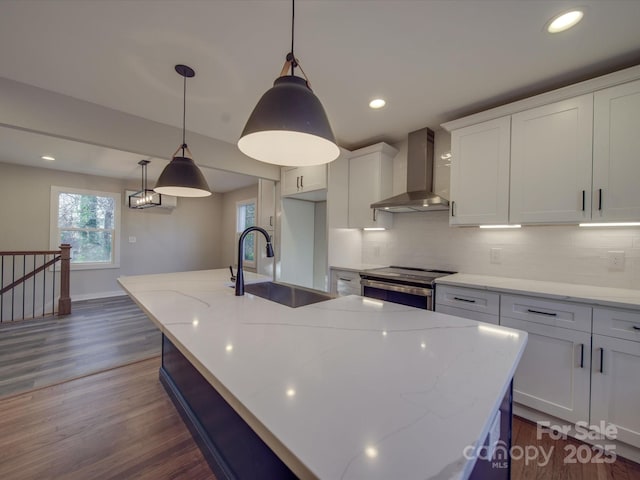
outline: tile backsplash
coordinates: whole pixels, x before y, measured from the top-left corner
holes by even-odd
[[[495,230],[472,227],[448,227],[448,211],[437,212],[394,214],[394,228],[381,232],[362,232],[362,262],[368,264],[396,265],[438,268],[468,273],[622,288],[640,289],[640,227],[608,228],[581,228],[577,226],[525,226],[520,229]],[[610,267],[607,252],[624,252],[624,261],[621,268]],[[493,264],[491,254],[493,248],[494,252]]]

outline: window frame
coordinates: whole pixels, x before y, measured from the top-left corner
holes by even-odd
[[[236,240],[235,253],[236,259],[238,255],[238,247],[239,237],[246,227],[240,228],[240,208],[249,205],[254,205],[254,222],[253,226],[257,226],[257,197],[247,199],[238,201],[237,200],[235,209],[236,217]],[[254,260],[248,260],[243,256],[243,266],[251,268],[257,268],[257,243],[258,239],[256,233],[254,232],[250,233],[254,239]]]
[[[121,207],[122,197],[120,193],[91,190],[57,186],[51,186],[50,209],[50,247],[54,250],[58,249],[60,245],[60,234],[61,230],[71,230],[69,229],[60,229],[58,225],[59,207],[59,195],[62,193],[107,197],[114,199],[114,208],[113,229],[72,229],[79,231],[112,231],[112,255],[111,262],[93,262],[73,263],[73,248],[71,252],[72,259],[70,263],[71,270],[91,270],[120,268],[120,245],[121,223]]]

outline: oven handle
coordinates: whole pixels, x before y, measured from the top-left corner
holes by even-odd
[[[370,287],[390,291],[409,294],[416,295],[426,296],[428,297],[432,296],[432,289],[397,284],[393,284],[389,283],[366,279],[362,279],[360,283],[364,287]]]

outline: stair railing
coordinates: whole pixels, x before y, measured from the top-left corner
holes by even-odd
[[[71,313],[70,285],[70,254],[71,244],[61,244],[60,250],[44,251],[12,251],[0,252],[0,323],[11,321],[54,315],[67,315]]]

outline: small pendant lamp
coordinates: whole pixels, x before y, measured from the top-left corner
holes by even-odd
[[[295,0],[292,0],[292,17],[291,50],[287,55],[279,77],[274,81],[274,85],[261,97],[249,118],[238,142],[238,148],[245,154],[262,162],[285,166],[300,166],[326,164],[336,159],[340,152],[323,106],[311,89],[309,81],[294,54],[294,36]],[[299,67],[304,78],[293,75],[295,67]]]
[[[195,76],[194,70],[185,65],[175,65],[175,71],[184,78],[183,91],[183,128],[182,145],[174,152],[172,160],[164,169],[157,181],[154,191],[164,195],[170,195],[178,197],[206,197],[212,194],[204,176],[192,159],[192,154],[185,141],[186,123],[186,77],[191,78]],[[182,156],[177,156],[181,149],[182,151]],[[185,157],[185,151],[189,156]]]

